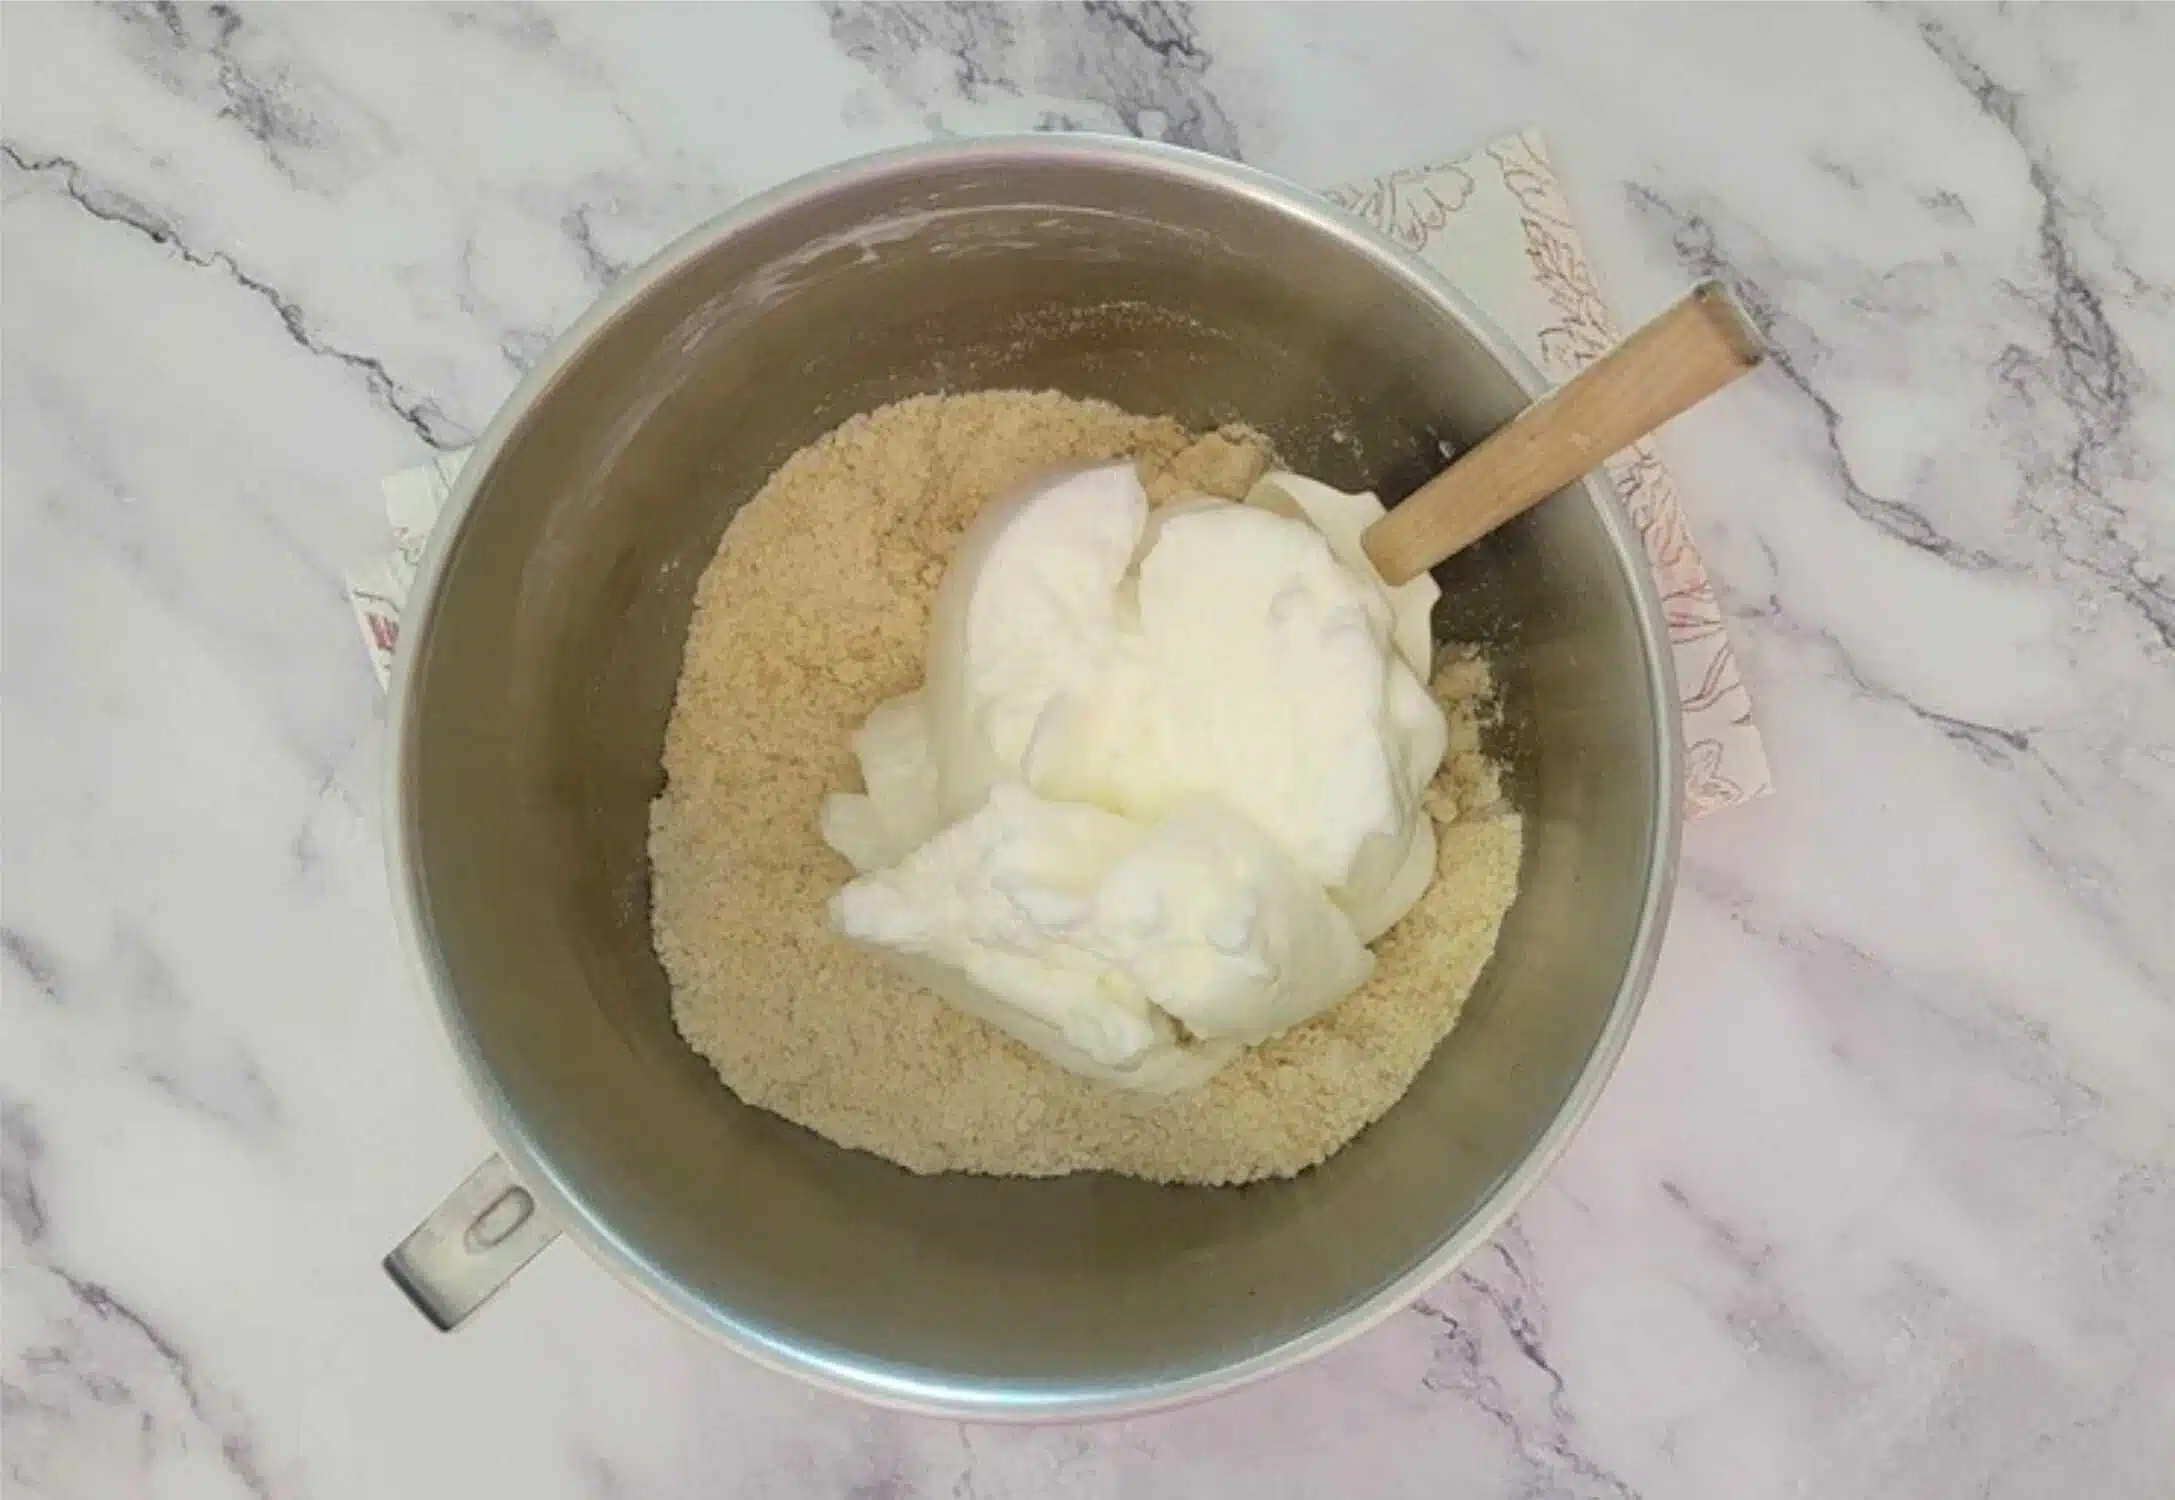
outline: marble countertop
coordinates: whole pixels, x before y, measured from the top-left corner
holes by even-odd
[[[2165,1497],[2175,1466],[2175,223],[2167,182],[2175,11],[2092,9],[1114,7],[5,9],[4,947],[5,1472],[11,1497],[1312,1496]],[[473,437],[528,363],[614,276],[705,215],[808,167],[925,135],[1064,125],[1158,135],[1318,183],[1453,154],[1528,123],[1545,131],[1612,297],[1636,318],[1707,273],[1734,284],[1776,341],[1774,367],[1665,437],[1765,724],[1780,795],[1693,827],[1663,966],[1627,1057],[1588,1127],[1508,1231],[1410,1311],[1307,1369],[1210,1405],[1117,1425],[1002,1431],[882,1414],[803,1389],[702,1342],[560,1245],[455,1338],[433,1334],[378,1274],[376,1260],[487,1148],[397,952],[378,848],[383,707],[340,590],[341,569],[385,545],[375,478]]]

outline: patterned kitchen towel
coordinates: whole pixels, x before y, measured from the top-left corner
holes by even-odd
[[[1602,299],[1541,138],[1527,130],[1453,163],[1409,168],[1363,183],[1331,189],[1326,196],[1438,270],[1469,297],[1553,380],[1566,380],[1617,342],[1621,332]],[[1694,818],[1765,795],[1773,789],[1763,745],[1703,560],[1691,536],[1673,479],[1648,440],[1607,459],[1606,467],[1636,524],[1658,585],[1673,643],[1687,746],[1685,812]],[[453,452],[382,482],[397,550],[350,572],[346,585],[381,684],[389,678],[401,613],[425,543],[465,454]]]

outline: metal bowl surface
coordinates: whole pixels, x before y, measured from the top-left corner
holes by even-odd
[[[676,1034],[648,928],[646,826],[695,583],[733,515],[783,459],[845,417],[918,392],[1055,387],[1202,426],[1240,419],[1271,434],[1293,468],[1394,501],[1544,388],[1536,372],[1441,279],[1320,200],[1258,173],[1175,149],[1101,138],[1038,137],[914,148],[838,166],[759,197],[683,239],[623,282],[562,339],[506,406],[466,466],[418,580],[393,692],[389,857],[406,941],[502,1154],[588,1252],[661,1305],[758,1361],[882,1403],[952,1415],[1041,1419],[1134,1412],[1228,1388],[1319,1352],[1397,1309],[1500,1227],[1586,1115],[1627,1037],[1656,957],[1674,875],[1681,756],[1666,630],[1635,532],[1603,480],[1579,484],[1443,568],[1439,639],[1482,642],[1494,656],[1504,711],[1493,741],[1527,832],[1519,895],[1465,1015],[1402,1102],[1337,1157],[1294,1180],[1235,1189],[1172,1188],[1097,1175],[1038,1181],[916,1176],[740,1104]]]

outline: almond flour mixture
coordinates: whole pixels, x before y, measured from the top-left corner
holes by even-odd
[[[1126,1095],[1072,1075],[901,977],[829,930],[826,902],[853,871],[818,836],[818,810],[826,794],[858,785],[849,738],[876,703],[919,682],[931,600],[954,542],[983,502],[1014,481],[1058,465],[1135,457],[1155,502],[1193,491],[1236,500],[1271,466],[1266,443],[1239,429],[1198,437],[1175,424],[1049,393],[1002,392],[912,399],[851,420],[792,457],[734,520],[700,584],[665,749],[666,789],[651,811],[655,943],[671,980],[676,1024],[741,1099],[914,1170],[1043,1176],[1098,1168],[1161,1181],[1232,1183],[1294,1174],[1328,1157],[1398,1100],[1452,1024],[1488,956],[1515,890],[1522,835],[1478,743],[1491,685],[1479,660],[1444,652],[1431,687],[1451,722],[1451,749],[1426,798],[1438,832],[1437,877],[1415,907],[1377,945],[1374,977],[1332,1010],[1253,1049],[1196,1090],[1162,1102]]]

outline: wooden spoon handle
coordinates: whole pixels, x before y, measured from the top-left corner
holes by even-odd
[[[1362,539],[1364,549],[1390,587],[1401,585],[1510,520],[1759,364],[1765,351],[1747,316],[1720,282],[1709,280],[1562,386],[1533,404],[1367,528]]]

